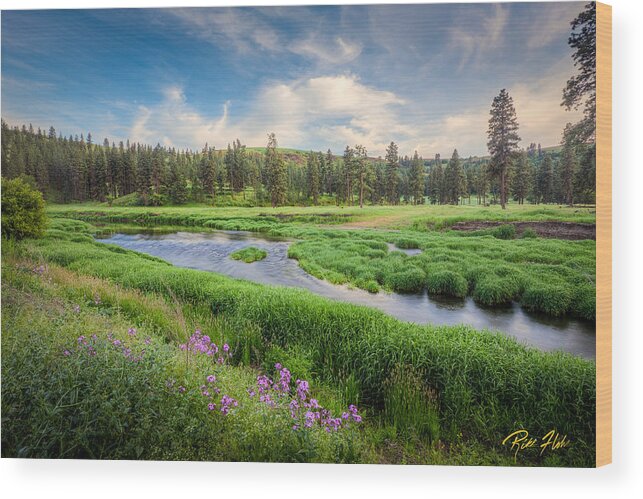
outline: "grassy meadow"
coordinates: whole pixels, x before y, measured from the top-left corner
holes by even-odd
[[[505,239],[492,234],[462,235],[445,229],[453,220],[481,216],[482,207],[419,207],[415,216],[405,207],[364,209],[215,209],[203,207],[141,209],[83,205],[49,207],[50,224],[44,239],[3,243],[3,280],[3,456],[321,462],[414,463],[592,466],[594,461],[595,419],[595,363],[563,353],[543,353],[502,335],[461,326],[422,326],[401,322],[373,309],[330,301],[303,290],[266,286],[210,273],[174,267],[159,259],[95,241],[93,233],[128,228],[234,229],[259,231],[296,240],[290,250],[306,271],[331,281],[342,280],[367,289],[360,279],[379,269],[372,291],[403,290],[418,281],[432,292],[458,296],[480,293],[521,300],[523,306],[555,313],[590,315],[595,253],[593,241],[566,241],[535,238]],[[514,453],[501,441],[519,427],[541,436],[554,428],[573,442],[562,451]],[[593,221],[591,209],[512,207],[502,220],[559,219]],[[213,345],[229,347],[221,362],[209,354]],[[421,255],[409,256],[388,247],[423,249]]]

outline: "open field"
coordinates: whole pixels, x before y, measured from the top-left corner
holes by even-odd
[[[285,223],[333,224],[348,228],[410,229],[420,231],[444,229],[458,222],[482,220],[491,221],[566,221],[586,223],[595,223],[595,207],[562,207],[554,205],[527,205],[509,204],[505,211],[497,205],[488,206],[468,205],[412,205],[390,206],[367,206],[362,209],[356,206],[279,207],[223,208],[200,205],[176,207],[109,207],[103,203],[88,203],[83,204],[53,205],[48,206],[48,213],[53,216],[83,219],[101,222],[137,222],[146,225],[190,225],[207,226],[207,221],[247,219],[264,220],[268,223]]]
[[[86,223],[54,219],[47,238],[6,245],[3,252],[3,296],[10,296],[3,319],[3,353],[14,352],[11,357],[3,357],[3,368],[16,375],[3,380],[3,403],[20,410],[23,399],[16,380],[33,388],[36,397],[55,397],[57,410],[36,420],[13,412],[7,423],[12,440],[2,450],[23,448],[29,455],[45,457],[63,450],[69,457],[98,453],[103,457],[126,457],[216,459],[225,453],[227,459],[386,462],[459,462],[471,464],[505,463],[512,460],[501,440],[517,427],[543,434],[554,428],[574,441],[564,453],[522,453],[516,464],[589,465],[593,464],[595,363],[563,354],[550,354],[527,348],[506,337],[465,327],[431,327],[403,323],[371,309],[332,302],[300,290],[263,286],[209,273],[176,268],[157,259],[93,241]],[[270,366],[278,361],[319,388],[318,401],[339,411],[355,402],[365,419],[364,428],[355,425],[334,440],[321,433],[306,436],[303,444],[280,417],[262,416],[261,406],[242,392],[259,372],[274,373]],[[167,378],[195,387],[206,374],[208,365],[187,359],[178,346],[198,327],[220,345],[228,342],[234,353],[230,367],[216,371],[226,392],[239,402],[238,419],[211,420],[197,389],[185,402],[164,392]],[[74,404],[91,403],[105,384],[125,403],[96,427],[94,421],[78,421],[81,430],[68,428],[64,422]],[[112,352],[104,336],[110,330],[133,351],[146,347],[151,354],[149,363],[123,366],[122,351]],[[96,358],[74,352],[72,360],[64,357],[64,350],[76,348],[77,338],[97,332]],[[112,447],[96,448],[89,444],[91,431],[116,433],[121,440]],[[152,436],[144,429],[157,402],[163,407],[159,424],[162,430]],[[122,410],[133,406],[141,421],[133,432],[124,431]],[[144,347],[127,336],[127,327],[138,328],[137,339],[149,334],[153,346]],[[43,390],[40,376],[47,369],[53,377],[55,389]],[[65,447],[70,430],[82,440]],[[135,454],[140,449],[154,449],[159,455]],[[92,373],[79,387],[79,371]],[[192,439],[204,439],[193,452],[189,450]],[[109,384],[110,375],[119,371],[117,386]],[[165,443],[136,440],[145,438],[167,439]],[[36,444],[44,440],[51,446],[43,450]],[[400,370],[415,374],[400,379]],[[182,443],[170,436],[178,430]],[[79,399],[78,392],[91,397]]]

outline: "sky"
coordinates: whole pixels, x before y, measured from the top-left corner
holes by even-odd
[[[387,144],[395,140],[402,154],[449,157],[455,147],[462,156],[485,155],[489,114],[492,99],[505,87],[514,100],[523,148],[534,142],[547,146],[559,144],[564,124],[577,121],[581,114],[561,108],[562,90],[574,70],[568,39],[571,22],[586,2],[442,4],[280,7],[2,11],[1,115],[11,125],[32,124],[47,130],[51,126],[66,135],[91,132],[95,142],[126,140],[199,150],[205,143],[221,149],[237,138],[249,146],[265,146],[268,132],[275,132],[281,147],[342,152],[346,145],[364,144],[371,156],[384,155]]]

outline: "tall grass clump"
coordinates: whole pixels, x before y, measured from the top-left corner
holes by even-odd
[[[400,293],[416,293],[421,291],[425,288],[426,274],[420,269],[416,267],[408,267],[410,268],[389,274],[384,277],[384,284],[393,291]]]
[[[519,295],[519,285],[516,280],[501,277],[495,274],[486,274],[478,279],[475,286],[473,297],[476,302],[489,306],[505,305],[510,303]]]
[[[539,283],[536,285],[528,285],[522,295],[521,302],[523,306],[530,310],[539,311],[554,316],[560,316],[565,314],[569,309],[571,305],[573,296],[572,292],[565,283]]]
[[[265,259],[267,255],[267,251],[254,247],[248,247],[236,251],[230,254],[230,258],[242,261],[246,263],[251,263]]]
[[[430,442],[438,441],[440,431],[440,424],[437,393],[422,378],[421,374],[411,365],[399,365],[393,369],[390,375],[384,383],[384,408],[383,415],[396,431],[407,437],[416,436],[426,439]]]
[[[440,271],[429,273],[427,280],[427,288],[429,293],[456,297],[461,298],[466,297],[468,290],[468,282],[463,276],[456,272],[447,270]]]

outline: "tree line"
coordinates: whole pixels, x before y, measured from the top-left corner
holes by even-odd
[[[271,133],[265,150],[250,150],[237,139],[222,151],[206,145],[199,152],[126,142],[94,144],[92,136],[62,137],[52,126],[47,133],[25,126],[11,128],[2,121],[2,155],[3,177],[29,176],[47,199],[57,202],[111,201],[128,195],[131,203],[150,206],[191,202],[214,204],[233,202],[246,205],[323,204],[351,205],[416,204],[500,203],[510,195],[517,203],[593,203],[595,195],[595,148],[593,144],[568,144],[552,151],[543,151],[539,144],[532,144],[524,151],[512,151],[502,178],[491,157],[461,158],[456,149],[446,161],[438,154],[431,160],[423,159],[416,150],[412,156],[400,156],[396,142],[390,143],[383,158],[371,158],[363,145],[347,146],[340,157],[330,151],[286,154],[278,149],[276,137]]]

